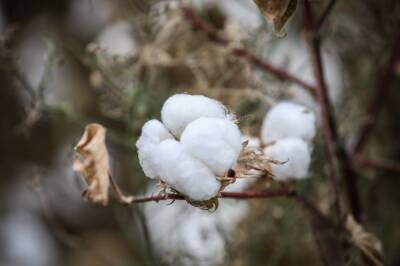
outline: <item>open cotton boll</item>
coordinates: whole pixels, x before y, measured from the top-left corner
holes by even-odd
[[[310,151],[307,144],[304,140],[296,138],[286,138],[279,140],[274,144],[265,148],[264,152],[269,158],[282,162],[286,162],[283,164],[272,164],[272,172],[276,180],[285,181],[291,179],[302,179],[307,177],[309,165],[311,160]]]
[[[210,199],[217,195],[220,189],[221,185],[212,172],[207,166],[191,155],[184,149],[182,144],[175,140],[171,139],[167,139],[160,143],[157,149],[157,155],[158,171],[161,180],[181,193],[196,201],[202,201]]]
[[[156,157],[155,151],[157,147],[160,142],[166,139],[173,138],[173,137],[161,122],[155,119],[154,119],[145,123],[142,129],[141,135],[136,143],[136,146],[138,150],[138,154],[139,162],[146,176],[150,178],[157,178],[158,176]]]
[[[266,143],[284,138],[300,138],[308,142],[312,140],[316,133],[316,122],[314,113],[306,107],[295,103],[285,101],[279,103],[272,107],[270,111],[266,115],[264,119],[261,132],[263,141]]]
[[[223,118],[227,117],[227,112],[225,107],[219,102],[213,99],[200,95],[177,94],[172,96],[166,100],[162,108],[161,113],[162,121],[165,125],[172,133],[175,137],[180,138],[183,131],[189,123],[201,117],[212,117]]]
[[[234,166],[238,158],[241,148],[241,136],[240,131],[236,124],[232,121],[227,119],[213,118],[202,117],[190,123],[184,131],[181,137],[181,142],[187,151],[206,165],[218,176],[223,176],[228,170]]]

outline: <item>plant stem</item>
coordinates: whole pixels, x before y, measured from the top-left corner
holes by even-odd
[[[336,0],[330,0],[327,5],[323,12],[322,13],[316,24],[316,30],[319,30],[322,26],[322,25],[329,15],[333,9],[336,3]]]

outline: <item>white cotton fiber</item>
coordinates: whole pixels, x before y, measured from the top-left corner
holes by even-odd
[[[155,119],[154,119],[145,123],[142,129],[141,135],[136,143],[138,154],[139,162],[146,176],[150,178],[158,178],[157,164],[156,166],[157,160],[155,150],[160,142],[166,139],[173,138],[173,137],[161,122]]]
[[[157,149],[158,172],[161,180],[174,189],[194,200],[199,201],[207,200],[217,195],[221,185],[209,168],[201,162],[192,156],[184,149],[182,144],[175,140],[171,139],[167,139],[160,143]]]
[[[219,102],[201,95],[176,94],[167,99],[162,108],[161,113],[162,121],[166,127],[170,130],[175,137],[180,138],[181,135],[186,126],[191,122],[201,117],[210,117],[223,118],[227,117],[227,112],[225,107]]]
[[[312,140],[316,133],[315,117],[314,113],[307,108],[301,105],[294,103],[285,101],[279,103],[272,107],[265,117],[263,123],[261,132],[263,141],[267,143],[284,138],[300,138],[308,142]]]
[[[184,131],[181,137],[181,143],[188,152],[210,168],[217,176],[223,176],[236,163],[242,146],[240,130],[234,122],[228,119],[202,117],[190,123]]]
[[[310,155],[310,151],[307,144],[304,140],[296,138],[287,138],[278,140],[274,145],[268,146],[264,149],[264,153],[270,158],[282,162],[286,162],[283,164],[272,164],[272,172],[274,175],[276,180],[283,181],[290,179],[301,179],[306,178],[308,174],[308,170],[310,163],[311,159]]]
[[[242,143],[247,142],[247,147],[254,148],[259,148],[261,145],[260,139],[259,138],[246,135],[243,135],[241,139]]]
[[[142,128],[142,132],[141,136],[147,138],[151,141],[155,143],[159,143],[164,140],[166,139],[173,138],[173,137],[169,132],[165,126],[158,120],[154,119],[152,119],[144,124]]]

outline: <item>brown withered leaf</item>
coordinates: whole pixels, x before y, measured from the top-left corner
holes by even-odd
[[[110,170],[109,163],[109,155],[105,144],[106,130],[102,125],[93,123],[86,126],[84,134],[78,143],[74,148],[77,154],[73,164],[74,171],[80,172],[83,176],[88,185],[88,187],[84,194],[85,199],[104,205],[108,205],[108,191],[110,184],[109,174]]]
[[[353,243],[360,249],[363,254],[371,260],[375,266],[382,266],[384,265],[382,260],[383,254],[382,244],[379,238],[371,233],[366,231],[360,224],[356,222],[352,215],[348,215],[346,221],[345,225],[351,236]]]
[[[276,32],[282,32],[285,25],[294,13],[297,7],[297,0],[254,0],[264,16],[269,20],[273,22],[274,26]]]

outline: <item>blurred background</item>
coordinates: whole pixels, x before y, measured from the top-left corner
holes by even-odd
[[[233,56],[228,47],[214,44],[203,34],[196,31],[182,15],[176,1],[138,0],[1,0],[0,6],[0,266],[104,265],[322,265],[305,214],[289,199],[274,199],[245,201],[223,200],[219,209],[213,213],[195,208],[183,202],[148,203],[128,208],[112,203],[105,208],[82,201],[81,194],[87,184],[72,171],[73,148],[79,139],[86,124],[97,121],[108,129],[107,143],[112,159],[113,176],[125,191],[136,194],[156,194],[157,188],[144,175],[138,163],[135,144],[143,123],[152,118],[159,118],[162,104],[167,97],[177,92],[203,94],[220,100],[238,115],[242,132],[249,136],[258,137],[262,119],[269,107],[279,100],[286,99],[301,103],[318,112],[319,107],[305,90],[261,71],[244,59]],[[341,136],[349,148],[354,142],[357,127],[367,118],[364,111],[374,94],[375,85],[379,80],[399,32],[400,20],[400,2],[396,0],[339,0],[321,30],[324,69]],[[236,45],[241,45],[271,63],[311,83],[315,83],[304,38],[301,3],[285,29],[285,36],[277,35],[251,0],[192,0],[191,4],[195,12]],[[365,167],[360,169],[358,182],[363,208],[364,226],[382,240],[385,256],[385,265],[400,265],[400,172]],[[369,160],[382,159],[400,162],[400,89],[400,63],[396,64],[394,82],[364,155]],[[314,146],[312,167],[309,178],[294,185],[325,213],[329,213],[332,205],[332,193],[329,187],[320,132]],[[320,14],[328,1],[316,0],[311,3],[316,14]],[[251,184],[240,182],[230,189],[236,191],[248,188]],[[359,265],[360,261],[352,256],[342,259],[349,265]],[[329,243],[324,246],[328,253],[334,249]],[[328,231],[326,239],[330,243]]]

